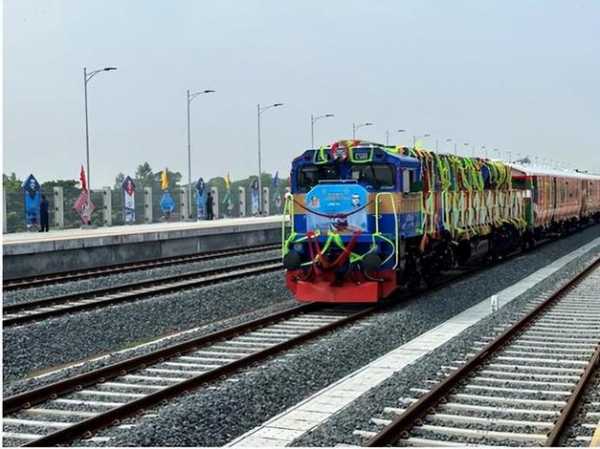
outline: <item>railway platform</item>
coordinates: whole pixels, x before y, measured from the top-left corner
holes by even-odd
[[[38,274],[49,274],[77,269],[83,269],[169,257],[248,246],[277,243],[280,239],[281,216],[264,217],[235,218],[210,221],[162,223],[126,226],[101,227],[94,229],[80,229],[58,230],[45,233],[24,233],[4,234],[3,239],[3,273],[5,280]]]

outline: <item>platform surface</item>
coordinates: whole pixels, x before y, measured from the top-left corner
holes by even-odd
[[[196,236],[222,234],[276,228],[281,225],[282,216],[263,217],[231,218],[206,221],[158,223],[122,226],[100,227],[93,229],[82,229],[52,230],[46,233],[34,232],[3,234],[3,249],[4,255],[18,254],[49,251],[134,242],[160,240]]]

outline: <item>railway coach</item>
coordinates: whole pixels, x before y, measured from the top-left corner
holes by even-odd
[[[528,247],[549,233],[569,232],[583,222],[600,218],[600,177],[580,173],[539,170],[492,160],[436,153],[418,148],[394,147],[358,140],[343,140],[321,148],[308,150],[292,161],[291,192],[286,198],[282,231],[282,247],[287,286],[300,302],[376,302],[388,296],[401,285],[415,287],[424,282],[432,282],[441,272],[466,263],[475,251],[484,251],[492,259],[502,257],[521,247]]]

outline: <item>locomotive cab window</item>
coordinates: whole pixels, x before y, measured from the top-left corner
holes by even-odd
[[[305,193],[309,191],[312,187],[316,185],[322,180],[335,180],[340,179],[339,168],[333,165],[320,165],[316,166],[308,166],[301,168],[298,172],[298,190]]]
[[[395,186],[395,166],[388,164],[362,164],[360,165],[353,165],[351,169],[351,179],[355,180],[360,184],[369,186],[377,190],[382,189],[393,189]]]

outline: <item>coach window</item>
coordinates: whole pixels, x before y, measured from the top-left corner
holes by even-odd
[[[376,190],[384,189],[393,189],[395,186],[395,166],[388,164],[357,164],[352,166],[351,171],[351,178],[360,184],[369,186]]]
[[[298,190],[305,193],[309,191],[312,187],[316,185],[322,180],[335,180],[340,179],[339,170],[337,166],[329,165],[316,165],[314,166],[307,166],[300,169],[298,173]]]

